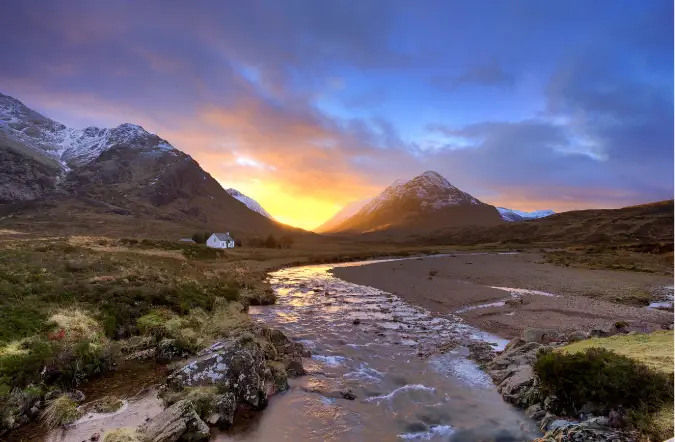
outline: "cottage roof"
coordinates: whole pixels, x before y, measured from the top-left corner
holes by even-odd
[[[218,240],[223,241],[233,241],[233,239],[230,235],[228,231],[227,233],[213,233],[213,235],[215,235]]]

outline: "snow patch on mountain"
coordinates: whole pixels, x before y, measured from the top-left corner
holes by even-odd
[[[432,171],[428,171],[410,180],[397,180],[390,186],[364,206],[362,213],[367,214],[377,210],[384,204],[390,201],[402,198],[407,198],[414,197],[420,201],[420,207],[433,211],[436,211],[449,206],[463,204],[477,205],[482,203],[469,194],[460,190],[451,184],[442,176],[436,172]]]
[[[509,221],[520,221],[525,220],[536,219],[546,217],[556,213],[552,210],[540,210],[529,212],[512,209],[505,208],[501,207],[497,207],[497,209],[504,220]]]
[[[275,220],[258,202],[251,198],[243,194],[237,190],[232,188],[226,189],[225,191],[233,197],[246,205],[249,209],[254,211],[270,219]]]
[[[17,99],[0,93],[0,131],[7,133],[21,141],[26,145],[57,160],[67,169],[69,165],[78,166],[86,164],[94,160],[103,152],[115,146],[121,145],[142,148],[152,153],[170,152],[175,150],[171,144],[155,135],[148,132],[140,126],[129,123],[125,123],[113,128],[88,127],[84,129],[74,129],[50,119],[30,109]]]

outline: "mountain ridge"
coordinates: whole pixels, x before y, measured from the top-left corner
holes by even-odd
[[[126,223],[129,216],[175,223],[181,225],[256,235],[290,232],[308,232],[282,224],[251,209],[230,194],[189,155],[177,149],[165,140],[135,124],[125,123],[113,128],[97,128],[73,129],[34,111],[15,98],[2,94],[0,98],[0,159],[4,166],[0,173],[0,204],[4,204],[3,211],[7,215],[25,216],[30,219],[42,218],[65,224],[64,214],[76,210],[107,217],[111,214],[113,222]],[[50,199],[60,204],[49,204]]]
[[[481,201],[454,186],[441,175],[433,171],[427,171],[409,180],[397,180],[372,199],[354,214],[325,233],[366,233],[412,229],[424,231],[446,226],[475,224],[480,225],[490,225],[502,222],[499,212],[492,206]]]

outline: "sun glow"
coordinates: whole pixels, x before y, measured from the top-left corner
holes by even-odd
[[[254,199],[279,222],[308,230],[315,228],[323,223],[338,211],[341,206],[331,201],[320,200],[311,196],[291,195],[284,191],[283,187],[276,183],[255,181],[235,182],[220,183],[225,188],[233,187],[248,196]]]

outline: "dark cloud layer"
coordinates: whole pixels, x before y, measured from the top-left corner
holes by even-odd
[[[255,0],[226,2],[37,0],[4,5],[0,20],[0,90],[67,122],[117,124],[128,119],[145,125],[196,157],[218,178],[246,187],[248,182],[272,182],[291,196],[304,194],[336,206],[368,196],[395,178],[434,168],[465,189],[494,203],[530,208],[546,205],[558,210],[594,206],[619,206],[673,197],[673,4],[665,0],[540,2],[529,0],[458,2],[428,1],[424,8],[407,1],[332,2]]]

